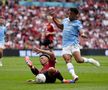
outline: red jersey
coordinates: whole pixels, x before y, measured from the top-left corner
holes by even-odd
[[[55,56],[51,56],[53,57],[50,57],[49,63],[44,66],[43,67],[40,71],[40,73],[46,72],[50,67],[54,67],[55,69],[55,65],[56,61],[54,60],[56,60]]]
[[[54,32],[54,29],[52,25],[50,24],[48,24],[47,27],[47,32],[46,33],[50,32],[48,33],[52,32],[50,33]],[[47,34],[46,39],[50,39],[48,40],[53,41],[53,39],[54,35],[48,35]]]

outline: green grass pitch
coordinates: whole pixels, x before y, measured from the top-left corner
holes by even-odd
[[[57,80],[56,83],[52,84],[35,84],[26,82],[26,80],[35,78],[34,77],[30,70],[25,63],[24,58],[22,57],[4,57],[3,60],[3,67],[0,67],[0,90],[108,90],[108,57],[102,56],[89,56],[92,57],[95,59],[99,60],[100,64],[101,62],[101,67],[96,67],[90,64],[79,64],[75,62],[75,60],[72,61],[74,65],[77,75],[78,73],[79,78],[78,82],[74,84],[64,84]],[[57,63],[56,68],[60,70],[63,76],[67,79],[71,79],[71,75],[68,72],[64,61],[61,57],[57,57],[58,62]],[[41,64],[40,66],[38,58],[31,57],[32,60],[35,66],[38,66],[36,67],[41,68]]]

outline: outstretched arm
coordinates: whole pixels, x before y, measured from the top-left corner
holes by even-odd
[[[63,24],[61,24],[59,20],[57,18],[53,17],[52,18],[52,19],[59,29],[60,28],[62,31],[63,29]]]
[[[53,32],[48,32],[47,31],[46,36],[51,35],[55,35],[57,33]]]
[[[49,15],[56,25],[56,26],[62,30],[63,30],[63,24],[61,24],[61,23],[55,16],[55,12],[53,11],[49,11],[48,15],[49,13]]]
[[[33,48],[32,50],[38,53],[43,53],[47,54],[51,56],[55,54],[54,53],[50,51],[37,48],[38,47]]]

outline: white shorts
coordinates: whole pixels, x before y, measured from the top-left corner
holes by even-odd
[[[5,48],[4,44],[0,43],[0,48],[5,49]]]
[[[79,44],[75,45],[70,45],[66,47],[65,46],[62,50],[62,55],[66,54],[70,54],[71,55],[75,52],[77,51],[80,52],[80,48]]]

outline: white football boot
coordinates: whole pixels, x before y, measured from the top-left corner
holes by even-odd
[[[0,62],[0,67],[4,66],[3,65],[1,61]]]
[[[91,64],[93,64],[98,67],[100,66],[100,63],[98,61],[91,58],[89,59]]]

